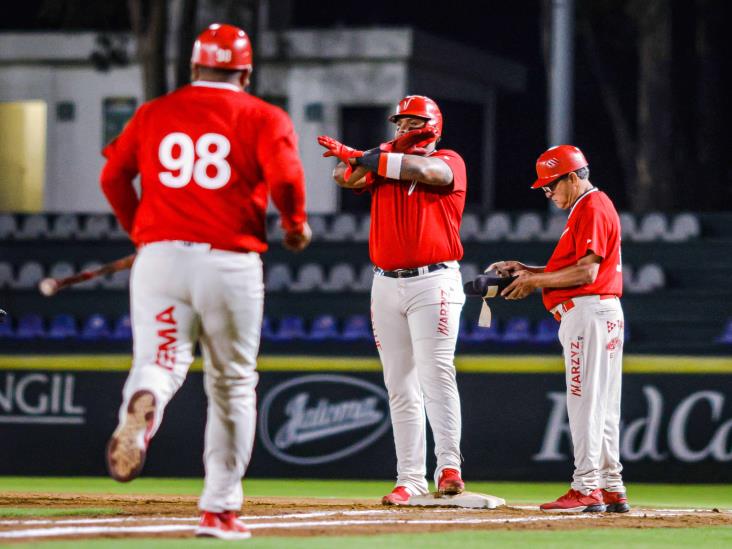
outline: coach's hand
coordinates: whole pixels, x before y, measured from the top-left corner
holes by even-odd
[[[516,300],[525,298],[533,292],[537,287],[534,283],[534,274],[526,270],[517,270],[512,273],[516,278],[510,285],[501,292],[501,296],[509,300]]]
[[[521,270],[529,270],[528,266],[518,261],[512,260],[500,261],[493,263],[486,268],[484,272],[487,272],[495,270],[500,276],[510,276]]]
[[[286,232],[283,239],[283,244],[285,248],[293,252],[300,252],[306,248],[310,244],[312,237],[312,231],[307,222],[304,222],[301,227],[297,228],[297,229]]]

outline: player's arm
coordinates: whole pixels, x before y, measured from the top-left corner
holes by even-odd
[[[135,214],[139,203],[139,199],[133,185],[133,181],[139,172],[137,157],[137,132],[138,118],[137,113],[125,127],[120,135],[103,149],[103,155],[107,158],[100,175],[100,186],[122,227],[127,233],[131,235]]]
[[[597,278],[602,257],[589,250],[587,254],[574,265],[566,267],[557,271],[536,273],[520,270],[512,273],[518,277],[512,284],[502,291],[501,295],[507,299],[522,299],[538,288],[565,288],[592,284]]]
[[[352,159],[351,163],[359,166],[363,166],[381,176],[392,179],[415,181],[434,186],[449,186],[453,181],[453,174],[449,165],[444,161],[438,158],[382,151],[379,147],[364,152],[362,156]]]
[[[333,170],[332,177],[339,186],[350,189],[357,189],[365,187],[367,184],[366,176],[370,171],[364,167],[359,166],[352,170],[347,179],[346,178],[346,164],[340,161]]]

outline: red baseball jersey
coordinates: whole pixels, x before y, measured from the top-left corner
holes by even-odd
[[[594,187],[579,198],[571,208],[565,228],[550,259],[545,268],[545,272],[554,272],[575,264],[591,251],[602,258],[596,280],[590,284],[565,288],[543,288],[543,301],[547,311],[574,297],[589,295],[615,295],[620,297],[622,292],[621,228],[617,211],[608,196]]]
[[[306,219],[303,169],[297,153],[297,138],[288,115],[280,109],[246,93],[233,84],[197,81],[141,106],[120,135],[103,150],[107,161],[101,173],[101,186],[121,224],[137,246],[157,241],[176,240],[210,243],[213,247],[227,250],[262,252],[266,250],[265,216],[269,193],[281,213],[283,228],[287,230],[299,227]],[[139,199],[131,183],[138,172],[141,177],[141,194]]]
[[[437,150],[431,156],[445,161],[453,172],[453,182],[450,186],[441,187],[401,180],[388,179],[377,176],[370,188],[372,195],[369,249],[372,263],[385,270],[392,270],[418,267],[440,262],[462,259],[463,249],[460,239],[459,230],[464,208],[467,182],[464,160],[453,150]]]

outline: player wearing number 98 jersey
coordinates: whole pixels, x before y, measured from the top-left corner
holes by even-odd
[[[286,247],[296,252],[306,248],[311,237],[305,214],[304,178],[292,123],[284,111],[244,92],[252,69],[252,52],[247,35],[235,26],[213,24],[197,38],[191,58],[193,83],[141,106],[118,138],[103,150],[107,160],[101,175],[101,186],[120,222],[138,248],[130,284],[134,347],[134,363],[124,388],[118,426],[107,448],[109,474],[119,481],[130,481],[140,473],[149,441],[160,425],[164,408],[181,385],[193,360],[193,349],[200,338],[203,350],[206,392],[209,399],[204,458],[206,478],[199,505],[203,518],[197,534],[231,538],[249,536],[233,514],[243,503],[241,480],[251,455],[255,426],[256,359],[260,337],[264,292],[260,254],[266,250],[265,215],[269,194],[280,211]],[[139,172],[142,191],[138,197],[131,182]]]

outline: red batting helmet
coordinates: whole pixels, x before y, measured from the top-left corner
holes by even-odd
[[[439,138],[442,132],[443,122],[441,111],[435,102],[431,99],[425,96],[417,95],[410,95],[405,97],[398,103],[396,111],[388,120],[394,122],[403,117],[413,117],[425,119],[428,126],[432,127],[435,131],[435,135]]]
[[[249,38],[243,30],[231,25],[214,23],[199,35],[194,44],[191,59],[191,63],[202,66],[230,70],[251,70],[253,54]]]
[[[588,166],[588,162],[579,148],[571,145],[559,145],[549,149],[540,155],[536,162],[536,168],[538,179],[533,183],[532,188],[538,188],[547,186],[553,181],[569,173],[584,167]]]

